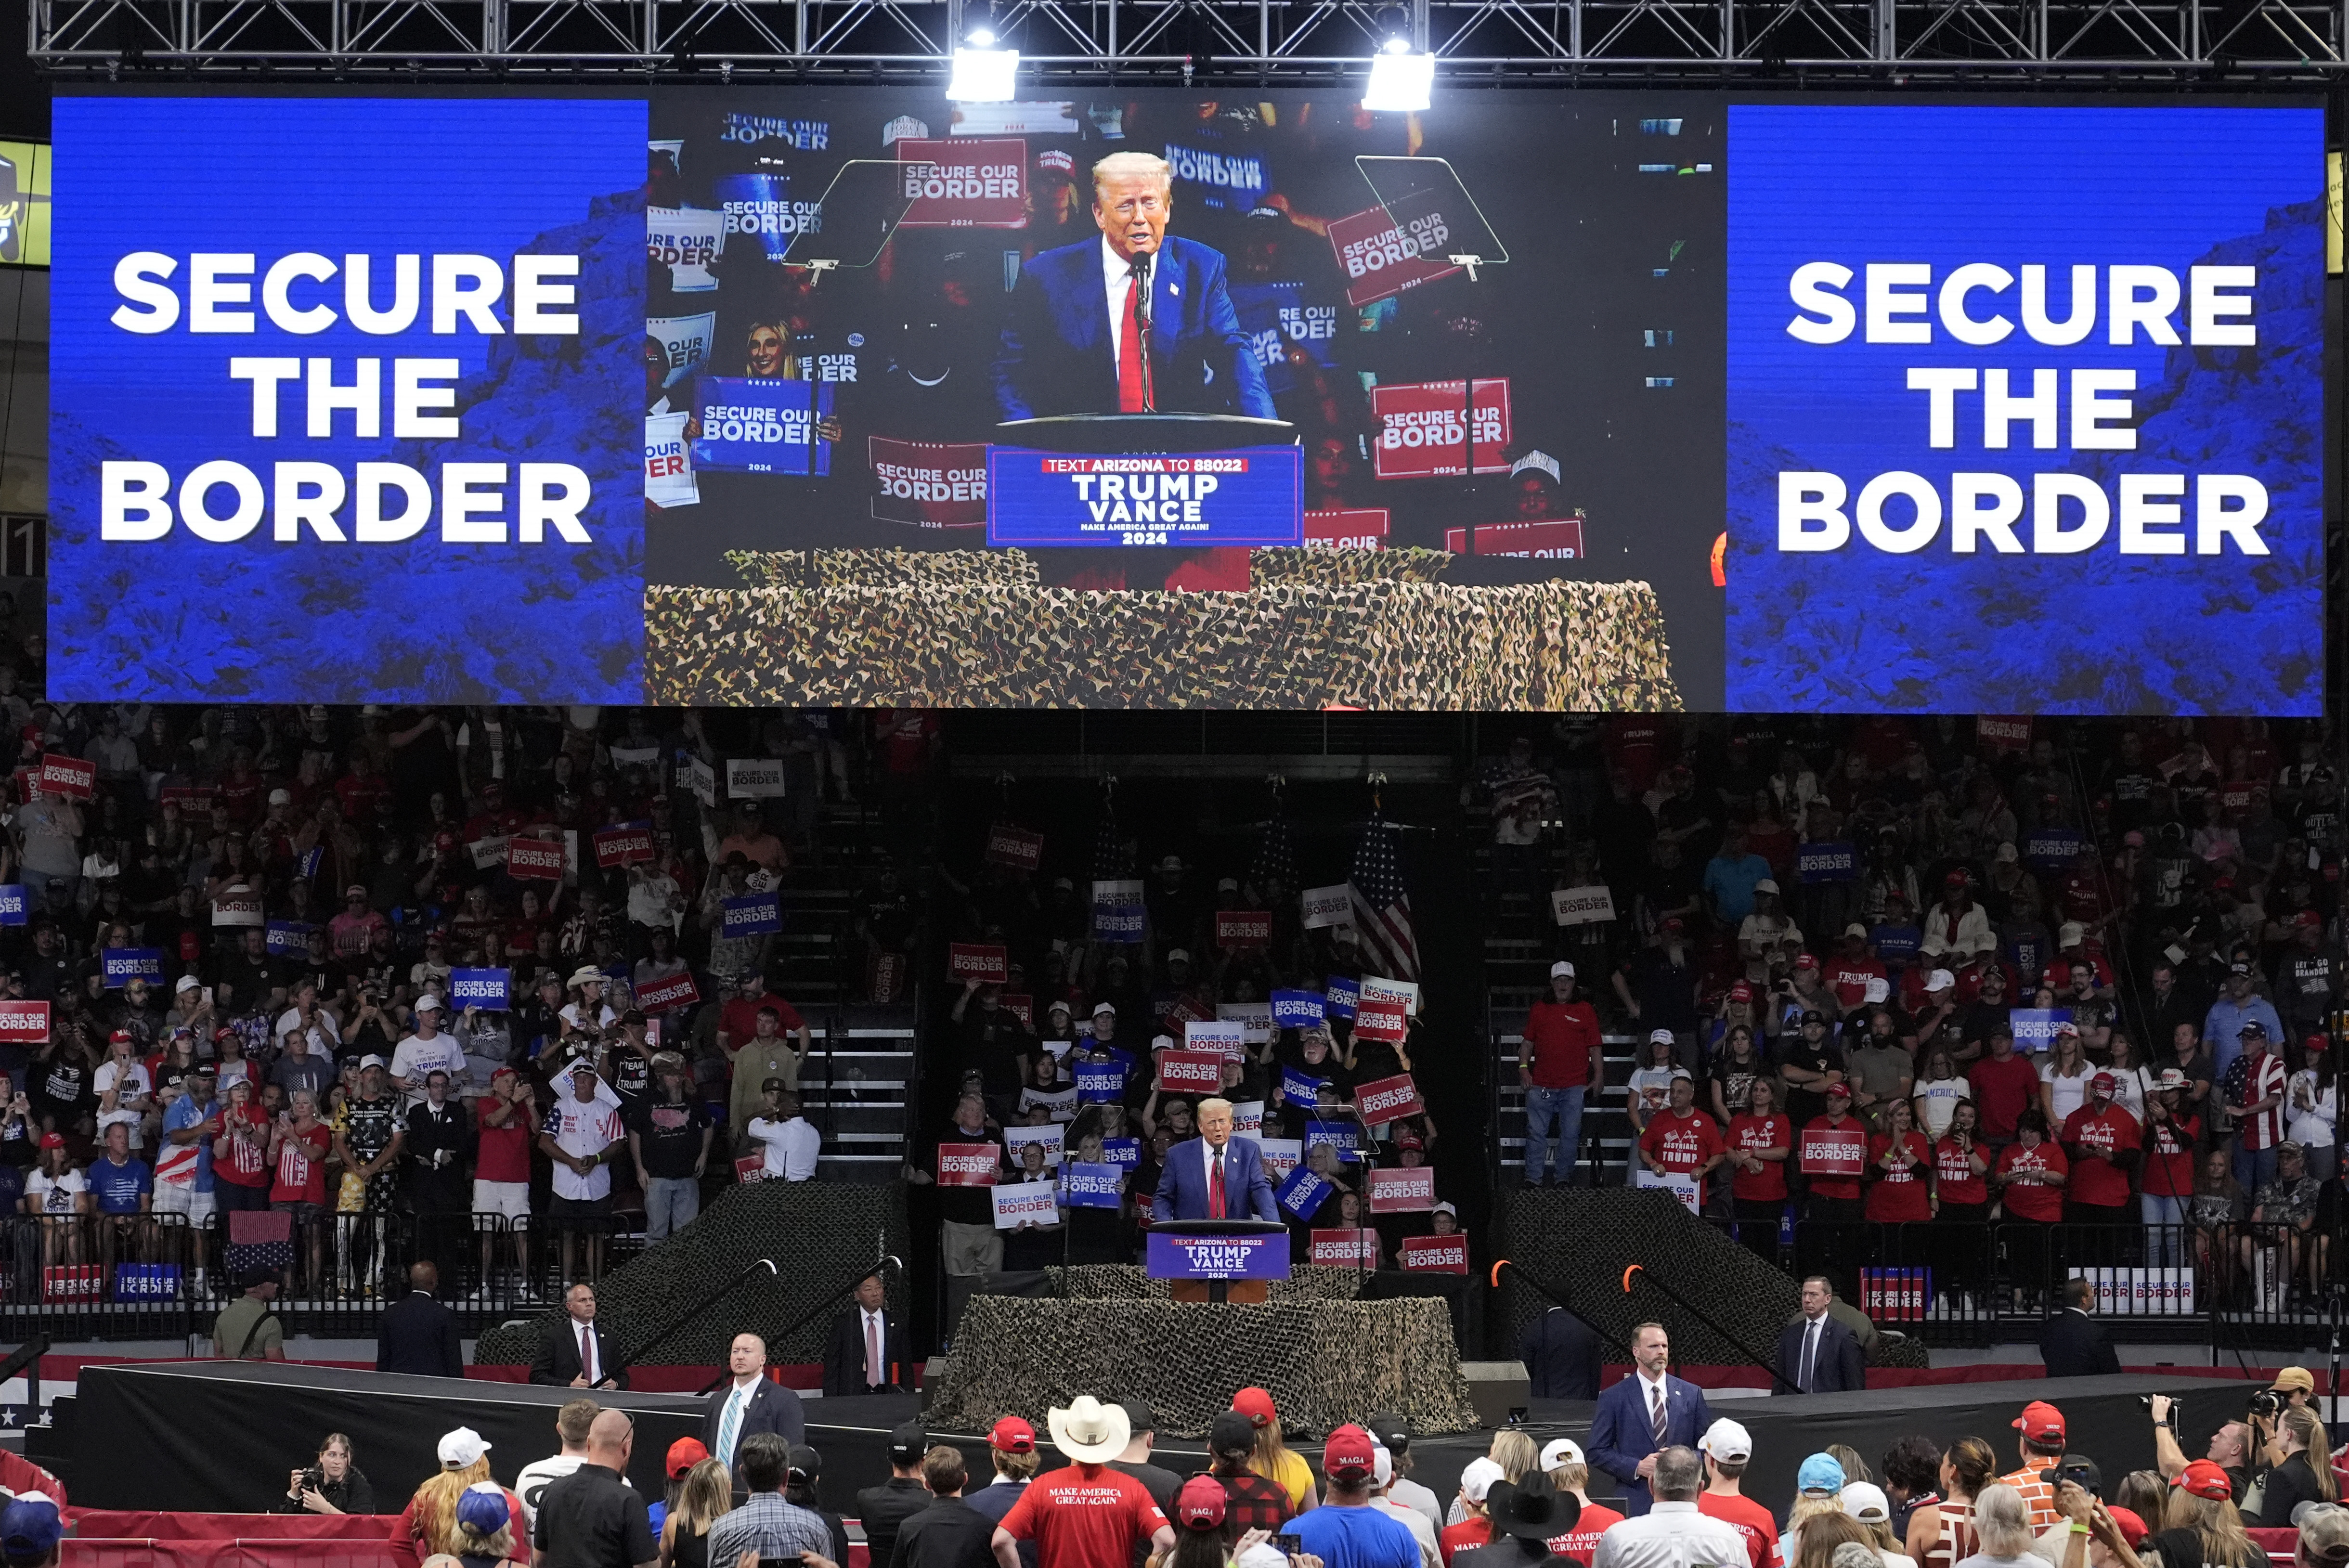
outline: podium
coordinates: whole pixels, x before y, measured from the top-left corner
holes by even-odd
[[[1188,1303],[1263,1304],[1268,1298],[1268,1281],[1290,1277],[1288,1229],[1282,1222],[1250,1219],[1174,1221],[1148,1232],[1145,1267],[1147,1278],[1168,1280],[1174,1301]]]
[[[1300,436],[1297,427],[1288,421],[1238,415],[1199,412],[1158,411],[1146,413],[1111,412],[1045,416],[998,423],[996,440],[1001,444],[1071,454],[1184,453],[1264,446],[1297,445]]]

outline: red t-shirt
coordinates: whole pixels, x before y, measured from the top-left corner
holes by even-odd
[[[1745,1541],[1752,1568],[1763,1568],[1775,1558],[1779,1535],[1770,1511],[1744,1496],[1718,1495],[1708,1491],[1700,1494],[1696,1502],[1701,1514],[1728,1523]]]
[[[2060,1185],[2014,1183],[2002,1187],[2004,1211],[2011,1216],[2054,1223],[2062,1218],[2064,1188]],[[2069,1162],[2061,1147],[2044,1140],[2029,1149],[2018,1142],[2005,1147],[1995,1168],[2002,1180],[2022,1171],[2051,1171],[2060,1177],[2069,1175]]]
[[[1600,1042],[1600,1026],[1592,1005],[1581,1000],[1562,1004],[1546,998],[1534,1004],[1524,1028],[1524,1038],[1532,1050],[1532,1079],[1536,1086],[1552,1089],[1588,1087],[1591,1049]]]
[[[1893,1145],[1890,1134],[1879,1134],[1868,1140],[1869,1181],[1864,1217],[1878,1222],[1923,1222],[1930,1219],[1928,1181],[1922,1165],[1889,1172],[1878,1162]],[[1902,1135],[1902,1143],[1914,1161],[1930,1165],[1930,1151],[1925,1135],[1913,1130]]]
[[[2139,1126],[2135,1117],[2118,1104],[2108,1103],[2102,1111],[2093,1111],[2085,1104],[2065,1119],[2061,1140],[2067,1148],[2076,1145],[2112,1155],[2137,1149],[2141,1141]],[[2078,1202],[2110,1207],[2125,1205],[2131,1195],[2128,1173],[2109,1161],[2083,1158],[2070,1167],[2068,1194]]]
[[[1806,1172],[1812,1196],[1831,1200],[1859,1200],[1862,1195],[1862,1176],[1856,1171],[1848,1177],[1815,1172]],[[1839,1122],[1822,1115],[1806,1126],[1805,1132],[1818,1131],[1856,1132],[1862,1134],[1860,1147],[1864,1155],[1866,1145],[1864,1123],[1847,1115]],[[1798,1142],[1794,1156],[1799,1167],[1803,1150]]]
[[[1040,1568],[1132,1568],[1136,1542],[1144,1542],[1168,1522],[1141,1481],[1102,1464],[1078,1464],[1043,1474],[1031,1482],[1000,1523],[1014,1538],[1036,1540]]]
[[[1608,1528],[1623,1521],[1625,1515],[1603,1506],[1594,1504],[1581,1509],[1573,1531],[1566,1534],[1550,1538],[1547,1543],[1552,1555],[1571,1557],[1588,1564],[1594,1560],[1599,1538]]]
[[[754,998],[739,998],[725,1005],[720,1016],[720,1026],[726,1035],[729,1046],[737,1050],[755,1037],[757,1014],[764,1007],[773,1007],[778,1015],[778,1037],[786,1037],[803,1026],[803,1020],[790,1002],[771,993]]]
[[[2013,1140],[2018,1115],[2036,1100],[2040,1081],[2036,1067],[2032,1060],[2016,1052],[2003,1061],[1987,1056],[1973,1064],[1967,1074],[1980,1115],[1982,1136],[1988,1140]]]
[[[1783,1114],[1761,1117],[1747,1112],[1733,1119],[1728,1130],[1727,1146],[1737,1150],[1756,1152],[1774,1148],[1792,1149],[1792,1121]],[[1733,1172],[1731,1185],[1733,1199],[1753,1202],[1782,1202],[1787,1195],[1785,1161],[1764,1161],[1758,1171],[1740,1168]]]
[[[1825,978],[1841,1006],[1847,1008],[1864,1002],[1869,980],[1887,978],[1886,965],[1871,956],[1864,954],[1857,960],[1837,955],[1829,960]]]
[[[2201,1130],[2200,1119],[2180,1111],[2171,1120],[2146,1129],[2143,1136],[2144,1160],[2143,1191],[2150,1195],[2185,1199],[2193,1195],[2197,1149]]]
[[[1458,1550],[1487,1546],[1491,1540],[1491,1524],[1487,1518],[1472,1518],[1444,1528],[1439,1532],[1439,1544],[1443,1561],[1448,1565]]]
[[[475,1108],[479,1141],[475,1178],[486,1181],[527,1183],[531,1179],[530,1150],[533,1130],[529,1117],[518,1102],[503,1126],[492,1126],[485,1118],[500,1103],[493,1095],[477,1098]]]
[[[1989,1198],[1987,1177],[1974,1172],[1969,1150],[1961,1147],[1953,1138],[1944,1137],[1934,1145],[1934,1170],[1939,1198],[1945,1204],[1985,1204]]]
[[[227,1158],[215,1157],[212,1167],[215,1178],[243,1187],[264,1187],[271,1183],[272,1171],[267,1153],[269,1121],[267,1114],[256,1106],[248,1105],[242,1112],[227,1107],[222,1107],[223,1130],[232,1117],[243,1122],[257,1142],[252,1146],[232,1138]]]
[[[325,1163],[331,1148],[331,1131],[322,1121],[306,1131],[290,1128],[280,1147],[269,1198],[274,1202],[301,1202],[321,1206],[325,1202]]]
[[[1651,1119],[1640,1140],[1640,1150],[1671,1172],[1692,1172],[1724,1150],[1720,1130],[1711,1118],[1692,1109],[1685,1118],[1668,1111]]]

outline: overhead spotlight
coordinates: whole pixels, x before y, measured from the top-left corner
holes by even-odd
[[[970,32],[967,43],[954,51],[952,76],[945,96],[954,102],[1008,102],[1016,99],[1016,80],[1020,53],[1015,48],[998,48],[995,33],[984,27]]]
[[[1369,82],[1360,106],[1368,111],[1414,112],[1429,109],[1435,61],[1433,54],[1413,52],[1407,38],[1392,36],[1371,60]]]

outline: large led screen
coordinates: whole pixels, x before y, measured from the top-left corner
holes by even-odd
[[[636,99],[79,97],[58,104],[50,684],[70,698],[1316,707],[2316,713],[2322,706],[2323,116],[2316,107],[1742,103],[1723,94],[1443,94],[1424,115],[1366,114],[1343,95],[1115,92],[952,106],[930,91],[710,88]]]

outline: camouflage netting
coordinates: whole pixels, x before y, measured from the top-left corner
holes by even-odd
[[[1461,1432],[1477,1425],[1444,1303],[1435,1298],[1230,1305],[1190,1305],[1136,1299],[1069,1301],[980,1295],[968,1302],[927,1418],[934,1427],[982,1432],[1005,1413],[1021,1415],[1044,1431],[1049,1407],[1068,1405],[1079,1393],[1150,1403],[1162,1432],[1202,1437],[1238,1388],[1255,1384],[1271,1391],[1290,1432],[1321,1432],[1342,1421],[1395,1409],[1409,1416],[1422,1433]]]
[[[1055,1267],[1045,1270],[1050,1293],[1081,1300],[1141,1299],[1171,1300],[1171,1289],[1167,1281],[1149,1279],[1139,1264],[1090,1264],[1063,1269]],[[1319,1265],[1296,1264],[1290,1279],[1268,1282],[1270,1303],[1354,1300],[1362,1286],[1360,1270]]]
[[[720,1366],[733,1335],[747,1330],[767,1336],[771,1358],[782,1364],[820,1361],[833,1314],[822,1311],[785,1339],[776,1337],[802,1314],[846,1288],[854,1271],[885,1253],[906,1255],[908,1236],[902,1185],[763,1181],[728,1188],[690,1224],[597,1284],[598,1317],[631,1357],[637,1344],[691,1308],[700,1296],[760,1257],[775,1259],[780,1275],[759,1272],[702,1312],[642,1360],[654,1365]],[[525,1365],[533,1359],[543,1336],[563,1315],[557,1305],[537,1320],[500,1325],[481,1336],[473,1360],[480,1365]],[[904,1278],[894,1271],[886,1276],[891,1306],[906,1308]]]
[[[659,704],[720,705],[1318,708],[1336,705],[1386,710],[1677,711],[1661,610],[1648,585],[1554,581],[1518,586],[1457,586],[1422,580],[1441,566],[1442,552],[1257,551],[1257,586],[1241,593],[1096,591],[1037,586],[1018,552],[811,552],[736,556],[734,564],[756,585],[741,589],[647,588],[647,698]]]

